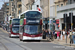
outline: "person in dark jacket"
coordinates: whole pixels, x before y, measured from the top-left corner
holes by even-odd
[[[43,31],[43,39],[46,39],[46,34],[44,28]]]
[[[48,37],[48,32],[49,31],[45,30],[46,37]]]
[[[53,39],[53,34],[51,30],[49,30],[49,37],[52,41]]]

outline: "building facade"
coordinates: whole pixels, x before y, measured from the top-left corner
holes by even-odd
[[[3,12],[4,22],[7,23],[8,22],[9,10],[9,2],[5,2],[2,6],[2,8],[1,8]]]
[[[11,19],[14,18],[15,14],[14,16],[14,0],[9,0],[9,16],[11,16]]]
[[[20,13],[22,12],[22,5],[21,0],[9,0],[9,6],[10,12],[10,16],[12,16],[12,18],[18,18]]]
[[[34,0],[34,3],[32,5],[32,10],[37,10],[37,6],[41,7],[40,6],[40,0]]]
[[[0,13],[0,23],[3,23],[4,21],[3,10],[1,8]]]
[[[32,10],[32,5],[34,2],[34,0],[23,0],[21,1],[22,3],[22,12],[23,12],[27,10]]]
[[[40,5],[43,10],[43,13],[42,14],[44,18],[50,17],[49,16],[49,0],[40,0]]]
[[[74,18],[75,14],[75,9],[74,4],[75,6],[75,0],[60,0],[62,1],[59,0],[54,2],[56,3],[54,4],[57,4],[57,18],[55,19],[59,19],[59,26],[61,26],[57,29],[62,29],[60,30],[65,29],[64,16],[64,14],[67,14],[67,20],[68,22],[69,21],[68,23],[67,21],[67,29],[67,30],[71,29],[71,23],[73,26],[73,28],[75,28],[74,24],[75,26],[74,22],[75,24],[74,20],[75,16]],[[73,13],[73,20],[72,18],[73,23],[72,24],[70,20],[71,20],[69,17],[71,17],[70,13]],[[69,20],[68,19],[68,18],[70,19]]]
[[[43,12],[42,12],[43,24],[43,28],[45,29],[49,29],[49,0],[40,0],[40,7],[42,8]]]
[[[28,10],[27,3],[28,5],[28,0],[23,0],[21,1],[22,3],[22,12],[24,12],[24,11]]]
[[[23,0],[17,0],[17,18],[19,18],[19,14],[22,13],[22,5],[21,1]]]

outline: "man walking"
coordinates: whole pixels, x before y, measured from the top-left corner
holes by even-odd
[[[72,32],[70,29],[70,45],[73,44]]]

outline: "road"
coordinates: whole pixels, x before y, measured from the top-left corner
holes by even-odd
[[[19,40],[19,38],[9,38],[8,33],[7,33],[3,30],[0,28],[0,50],[75,50],[75,49],[71,47],[63,46],[57,44],[53,44],[50,42],[45,41],[47,42],[40,41],[42,42],[34,41],[26,41],[24,42]]]

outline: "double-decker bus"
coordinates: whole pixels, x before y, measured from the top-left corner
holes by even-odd
[[[11,22],[10,26],[10,30],[9,37],[19,37],[19,31],[20,19],[15,18],[10,21]]]
[[[29,40],[41,40],[42,38],[42,13],[40,11],[36,10],[28,10],[20,14],[19,19],[20,17],[20,25],[19,29],[20,41]]]

